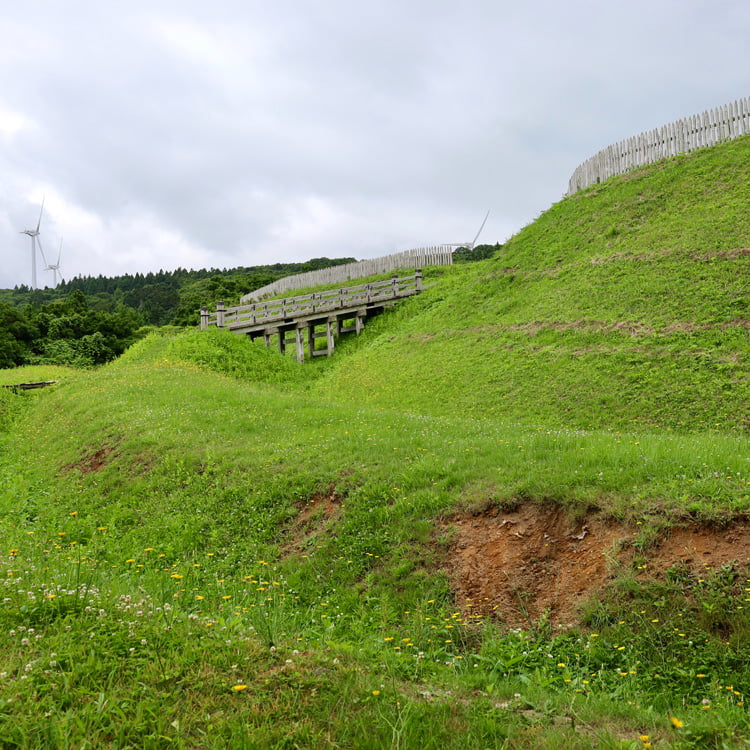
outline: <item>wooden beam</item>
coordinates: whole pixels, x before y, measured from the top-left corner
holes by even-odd
[[[334,337],[334,324],[336,320],[336,316],[330,318],[326,321],[327,355],[329,357],[333,354],[335,346]]]
[[[303,327],[298,326],[295,330],[296,356],[297,360],[300,364],[304,363],[304,348]]]
[[[57,380],[51,380],[49,381],[27,382],[18,384],[4,385],[3,387],[10,389],[17,390],[25,390],[36,389],[46,387],[54,384],[58,382]]]
[[[311,321],[307,324],[308,340],[308,352],[311,360],[315,355],[315,323]]]

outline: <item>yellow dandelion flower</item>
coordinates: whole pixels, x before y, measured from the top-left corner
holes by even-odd
[[[677,728],[681,728],[684,726],[684,722],[678,718],[673,716],[670,716],[670,720],[673,727]]]
[[[373,696],[379,696],[380,694],[380,690],[373,690],[372,693]]]
[[[240,692],[246,690],[248,686],[245,684],[235,684],[232,688],[232,690],[236,692]]]

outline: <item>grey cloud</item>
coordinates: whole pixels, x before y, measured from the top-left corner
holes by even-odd
[[[748,94],[741,58],[750,25],[750,9],[740,2],[614,0],[606,3],[573,2],[393,2],[362,4],[331,0],[316,2],[131,2],[118,9],[73,1],[62,4],[29,3],[8,8],[0,25],[0,171],[0,287],[29,282],[28,248],[19,232],[36,217],[41,195],[47,191],[49,210],[42,228],[46,248],[65,236],[63,264],[68,274],[136,272],[190,265],[225,267],[329,255],[374,256],[424,243],[469,239],[488,207],[493,211],[482,239],[500,242],[562,196],[573,168],[608,143]],[[4,115],[23,115],[37,124],[15,132],[3,129]]]

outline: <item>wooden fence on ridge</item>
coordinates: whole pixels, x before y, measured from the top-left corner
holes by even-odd
[[[282,278],[242,296],[240,302],[245,304],[281,294],[287,291],[329,284],[339,284],[376,274],[385,273],[401,268],[421,268],[432,265],[453,265],[452,245],[441,245],[432,247],[418,248],[377,258],[306,272]]]
[[[608,146],[578,166],[569,180],[568,194],[570,195],[587,186],[604,181],[613,176],[624,173],[631,169],[683,153],[687,153],[750,133],[750,96],[724,106],[673,122],[660,128],[648,131]]]

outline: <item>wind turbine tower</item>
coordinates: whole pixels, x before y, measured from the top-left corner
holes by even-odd
[[[24,230],[20,233],[30,236],[31,240],[31,262],[32,273],[31,286],[32,290],[37,289],[36,266],[36,247],[38,242],[42,258],[46,264],[42,248],[39,238],[39,232],[44,204],[44,197],[43,199],[36,229],[30,229]]]

